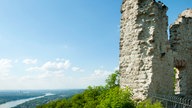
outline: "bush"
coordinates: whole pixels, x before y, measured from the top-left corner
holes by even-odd
[[[136,108],[163,108],[162,104],[161,103],[157,101],[153,103],[152,104],[151,100],[147,99],[149,100],[146,100],[142,102],[139,103]]]
[[[132,96],[129,90],[130,89],[123,89],[125,90],[118,88],[120,87],[116,87],[109,89],[106,93],[101,95],[99,101],[100,99],[100,104],[96,107],[99,108],[134,108],[135,106],[134,107],[134,103],[131,99],[131,95]]]

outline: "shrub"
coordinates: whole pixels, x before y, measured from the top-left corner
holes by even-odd
[[[157,101],[153,103],[152,104],[151,100],[148,99],[148,100],[143,101],[139,103],[136,107],[137,108],[163,108],[163,105],[159,102]]]

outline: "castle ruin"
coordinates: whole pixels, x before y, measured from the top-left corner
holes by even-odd
[[[178,94],[189,96],[192,96],[192,9],[187,9],[179,15],[178,19],[175,22],[175,23],[170,26],[170,40],[171,48],[173,52],[174,62],[174,66],[176,69],[176,84],[175,93]]]
[[[153,94],[172,95],[174,94],[174,78],[175,76],[174,71],[174,67],[176,67],[178,71],[177,73],[178,78],[176,78],[176,91],[185,95],[192,93],[192,44],[190,43],[192,40],[192,33],[191,29],[192,27],[192,23],[191,10],[187,11],[180,15],[181,19],[178,19],[177,23],[173,24],[170,28],[171,35],[170,36],[170,41],[169,43],[167,31],[168,23],[168,18],[166,14],[168,8],[163,3],[152,0],[123,0],[121,11],[122,15],[121,19],[120,36],[120,70],[121,76],[120,81],[120,85],[123,89],[128,86],[133,92],[133,98],[136,100],[143,100]],[[188,49],[184,53],[183,48]],[[185,13],[190,13],[190,15],[186,15]],[[180,40],[174,40],[178,38]],[[181,61],[184,64],[180,64]],[[183,68],[178,68],[181,66]]]

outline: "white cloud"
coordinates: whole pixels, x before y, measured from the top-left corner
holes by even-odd
[[[92,73],[87,72],[83,69],[77,66],[71,66],[71,64],[69,60],[65,60],[61,58],[52,61],[48,61],[36,66],[37,67],[33,67],[26,69],[29,71],[38,71],[40,72],[33,73],[29,72],[15,75],[14,73],[11,73],[11,69],[15,67],[12,66],[16,63],[15,62],[14,60],[6,59],[0,59],[0,83],[1,87],[0,89],[60,89],[81,88],[85,88],[90,85],[92,86],[103,85],[105,84],[105,79],[114,71],[105,70],[104,67],[97,69],[93,70]],[[84,70],[83,74],[77,72],[83,72]],[[78,73],[73,73],[76,72]]]
[[[110,71],[101,69],[96,69],[92,75],[90,76],[93,77],[94,80],[94,77],[98,79],[106,79],[108,76],[109,75],[113,72]]]
[[[52,62],[50,61],[44,64],[42,67],[44,70],[48,70],[51,69],[49,70],[54,69],[59,69],[57,70],[64,69],[68,69],[70,67],[70,63],[67,59],[67,61],[61,62]]]
[[[77,77],[73,77],[69,75],[65,75],[65,74],[66,73],[57,71],[55,72],[41,72],[36,74],[32,73],[28,73],[27,75],[12,77],[11,79],[1,80],[0,83],[1,87],[0,89],[61,89],[80,88],[87,88],[89,85],[94,86],[103,85],[105,84],[105,80],[108,76],[108,75],[112,73],[112,72],[107,70],[101,69],[97,69],[93,71],[93,73],[85,75],[86,76]]]
[[[119,66],[117,66],[117,68],[116,66],[114,70],[116,70],[114,71],[119,70]]]
[[[0,59],[0,69],[5,69],[13,67],[12,66],[12,60],[8,59]]]
[[[110,71],[102,69],[95,69],[97,70],[93,70],[95,71],[91,74],[89,76],[80,78],[80,81],[78,82],[81,82],[79,86],[82,85],[80,86],[86,87],[90,85],[94,86],[103,85],[105,84],[105,80],[107,79],[108,75],[109,75],[113,72],[111,71]]]
[[[27,68],[26,71],[41,71],[41,68],[39,67],[29,67],[31,68]]]
[[[104,85],[105,84],[105,80],[108,76],[108,75],[112,73],[113,72],[109,71],[102,69],[95,69],[92,74],[87,74],[86,76],[80,77],[73,77],[65,75],[63,72],[44,72],[39,74],[35,76],[26,76],[22,78],[23,79],[19,81],[26,84],[23,84],[28,86],[29,87],[25,88],[26,89],[30,89],[28,88],[32,87],[36,89],[40,89],[44,88],[49,89],[60,89],[65,88],[63,89],[78,88],[86,88],[91,85],[92,86]],[[30,83],[30,86],[27,85]]]
[[[20,60],[16,59],[15,58],[14,63],[18,63],[19,61]]]
[[[31,67],[26,70],[29,71],[60,71],[67,70],[71,65],[71,64],[69,60],[64,61],[58,60],[54,61],[49,61],[38,67]]]
[[[36,59],[25,59],[24,58],[23,63],[28,65],[31,64],[36,64],[38,60]]]
[[[7,79],[5,78],[9,77],[9,73],[11,68],[13,67],[12,62],[12,60],[8,59],[0,59],[0,79]]]
[[[105,76],[110,74],[112,72],[105,70],[98,69],[94,71],[93,75],[96,76]]]
[[[82,69],[79,67],[72,67],[72,71],[77,72],[84,72],[84,69]]]

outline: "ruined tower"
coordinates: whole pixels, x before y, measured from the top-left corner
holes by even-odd
[[[170,26],[170,37],[171,47],[173,51],[174,61],[174,67],[175,67],[177,71],[176,76],[176,91],[175,89],[176,94],[179,94],[187,96],[192,96],[192,9],[187,9],[181,13],[175,23]]]
[[[133,98],[136,100],[144,100],[149,96],[155,94],[173,94],[173,90],[174,86],[173,81],[174,74],[173,73],[173,60],[168,42],[167,30],[168,22],[168,18],[166,14],[168,8],[164,4],[160,2],[155,2],[155,0],[123,0],[121,11],[122,15],[121,19],[120,38],[120,71],[121,75],[120,82],[120,86],[123,88],[127,86],[132,89],[133,93]]]

